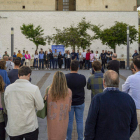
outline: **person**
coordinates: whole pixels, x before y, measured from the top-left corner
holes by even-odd
[[[105,62],[107,65],[107,54],[108,54],[107,50],[105,50]]]
[[[82,55],[83,57],[83,66],[85,66],[86,54],[85,50],[83,49]]]
[[[20,59],[24,56],[22,55],[20,50],[18,50],[17,58],[18,56]]]
[[[107,55],[106,53],[107,65],[108,63],[108,62],[112,60],[111,57],[112,57],[110,53],[110,51],[108,51]]]
[[[1,53],[0,55],[0,61],[2,58]]]
[[[66,59],[67,65],[67,69],[70,70],[71,57],[70,51],[68,49],[67,54],[67,59],[66,57],[67,61]]]
[[[83,56],[80,51],[79,56],[80,68],[81,69],[83,69]]]
[[[100,54],[99,56],[98,51],[96,51],[95,57],[98,62],[99,60]]]
[[[92,68],[92,64],[95,58],[95,56],[93,50],[91,50],[90,57],[90,68]]]
[[[41,52],[39,54],[39,69],[41,69],[41,65],[42,65],[42,69],[44,69],[44,54],[42,49]]]
[[[134,74],[136,73],[136,70],[135,70],[133,62],[132,62],[130,66],[130,71],[131,69],[133,75]]]
[[[31,84],[29,81],[31,74],[32,71],[31,70],[28,66],[21,66],[18,72],[19,78],[15,82],[7,87],[5,91],[4,99],[5,103],[5,108],[6,106],[8,116],[8,120],[6,128],[6,131],[10,138],[10,140],[23,140],[25,137],[25,140],[38,140],[38,122],[36,114],[36,109],[38,110],[42,110],[44,106],[43,98],[42,97],[39,89],[38,86]]]
[[[6,62],[2,60],[0,62],[0,74],[2,77],[5,84],[5,89],[10,83],[10,79],[9,81],[8,75],[6,69]]]
[[[42,48],[41,48],[39,52],[40,55],[41,51],[44,55],[44,52]]]
[[[15,61],[16,56],[17,58],[16,52],[14,52],[13,57],[13,61]]]
[[[105,66],[106,56],[104,52],[104,50],[102,50],[101,57],[100,55],[102,62],[102,68],[103,66],[105,70]]]
[[[4,90],[5,84],[1,75],[0,76],[0,140],[6,140],[5,135],[6,134],[5,129],[6,123],[4,117],[4,112],[6,115],[6,111],[4,103]]]
[[[84,88],[86,85],[86,79],[84,75],[78,74],[79,62],[80,61],[74,60],[71,63],[71,72],[68,74],[66,74],[67,84],[70,89],[71,89],[72,93],[72,103],[71,110],[69,114],[69,121],[67,133],[67,140],[71,140],[71,138],[73,126],[74,112],[75,114],[77,126],[78,138],[78,140],[83,140],[83,117],[84,109],[85,103],[84,105],[85,96],[85,92]]]
[[[104,89],[103,93],[100,93],[94,96],[91,103],[88,114],[85,127],[85,140],[130,140],[130,138],[134,131],[136,130],[137,126],[137,120],[136,107],[133,99],[127,94],[123,92],[119,91],[119,76],[116,72],[112,70],[108,70],[104,75],[103,81]]]
[[[63,61],[63,57],[60,51],[58,57],[58,61],[59,69],[63,68],[62,67]]]
[[[14,83],[18,78],[19,80],[18,75],[18,70],[21,64],[21,59],[17,57],[14,62],[15,66],[14,64],[14,69],[12,69],[12,70],[8,72],[8,76],[11,84]]]
[[[77,59],[79,62],[79,50],[77,50]]]
[[[31,57],[29,53],[28,55],[28,51],[26,51],[25,58],[26,65],[30,67],[30,63]]]
[[[49,69],[49,55],[47,51],[45,51],[44,58],[45,66],[46,64],[46,69]]]
[[[14,63],[12,62],[13,58],[11,57],[7,58],[9,57],[5,56],[7,60],[6,63],[6,71],[8,72],[14,68]]]
[[[134,56],[135,57],[139,55],[137,52],[137,51],[136,49],[133,55],[132,56],[134,60]]]
[[[58,54],[56,48],[54,54],[53,52],[54,64],[54,68],[57,69],[58,58]]]
[[[23,50],[22,57],[21,65],[22,67],[25,61],[25,50]],[[26,66],[26,63],[25,64]]]
[[[66,50],[64,54],[64,59],[65,69],[67,69],[67,57],[68,51]]]
[[[71,104],[72,94],[71,90],[67,87],[67,83],[65,75],[62,72],[58,71],[54,74],[53,81],[50,87],[48,87],[47,102],[47,121],[48,139],[51,140],[65,140],[66,138],[68,124],[69,118],[69,112],[71,108]],[[51,113],[56,114],[52,116]]]
[[[135,70],[135,74],[132,75],[127,78],[125,82],[122,86],[122,91],[129,94],[134,100],[136,105],[137,113],[138,122],[139,128],[139,135],[140,133],[140,93],[139,95],[140,87],[140,55],[139,55],[135,57],[134,56],[133,62]]]
[[[91,51],[87,50],[85,63],[85,70],[88,64],[88,71],[90,67],[90,52]]]
[[[54,68],[54,60],[52,50],[50,48],[49,58],[50,58],[49,62],[50,60],[50,70],[51,68],[51,63],[53,66],[53,70]]]
[[[77,58],[77,53],[76,55],[75,50],[73,50],[71,54],[71,60],[76,60]]]
[[[9,56],[7,53],[7,51],[5,51],[5,54],[3,56],[4,59],[4,56],[10,57]]]
[[[36,49],[34,56],[34,66],[35,70],[38,70],[38,62],[39,56],[37,51]]]
[[[87,85],[87,89],[90,90],[91,90],[91,101],[92,99],[96,94],[104,92],[103,91],[103,73],[101,71],[101,67],[102,69],[101,63],[98,61],[94,61],[92,64],[93,69],[94,71],[94,75],[93,75],[88,78]]]
[[[119,61],[117,61],[117,54],[115,52],[112,56],[112,60],[108,62],[107,67],[108,70],[113,70],[117,72],[119,75],[119,71],[120,65]]]

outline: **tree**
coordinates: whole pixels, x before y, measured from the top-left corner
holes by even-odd
[[[102,26],[97,26],[93,25],[92,28],[93,32],[94,30],[95,36],[94,34],[94,39],[99,39],[101,40],[103,45],[105,45],[109,46],[112,50],[113,48],[115,53],[116,51],[116,46],[119,45],[117,46],[123,45],[127,45],[127,28],[128,24],[121,22],[115,22],[115,25],[109,28],[108,28],[101,30],[100,27]],[[129,38],[130,36],[130,43],[131,45],[134,41],[138,41],[138,32],[135,28],[135,26],[130,26],[129,24],[130,33]]]
[[[44,33],[43,34],[44,31],[40,25],[35,28],[33,24],[26,25],[24,24],[20,27],[22,34],[23,34],[27,37],[26,38],[33,42],[36,46],[36,50],[38,50],[38,46],[41,45],[45,46],[46,44],[46,39],[43,37]]]
[[[61,30],[62,29],[55,28],[56,32],[56,34],[54,34],[51,36],[47,36],[47,38],[46,38],[48,42],[49,45],[51,42],[57,45],[62,44],[66,47],[71,47],[75,50],[76,47],[85,49],[86,47],[91,45],[91,41],[94,39],[87,33],[88,28],[89,30],[91,26],[90,22],[86,22],[85,18],[83,18],[80,23],[78,23],[76,27],[73,25],[72,25],[69,27],[65,28],[65,27]]]

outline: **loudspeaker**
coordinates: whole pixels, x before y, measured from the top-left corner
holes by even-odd
[[[125,69],[125,61],[120,61],[120,68]]]

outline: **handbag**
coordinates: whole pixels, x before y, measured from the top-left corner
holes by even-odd
[[[44,119],[47,115],[47,99],[45,101],[45,96],[44,98],[44,108],[41,110],[37,111],[37,117]],[[48,92],[49,88],[47,88],[46,95],[47,93],[47,97],[48,99]]]

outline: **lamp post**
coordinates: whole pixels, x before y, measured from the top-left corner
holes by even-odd
[[[14,50],[14,28],[12,26],[11,31],[11,56],[13,56]]]
[[[129,70],[130,69],[129,66],[129,26],[127,26],[127,68],[125,69]]]

